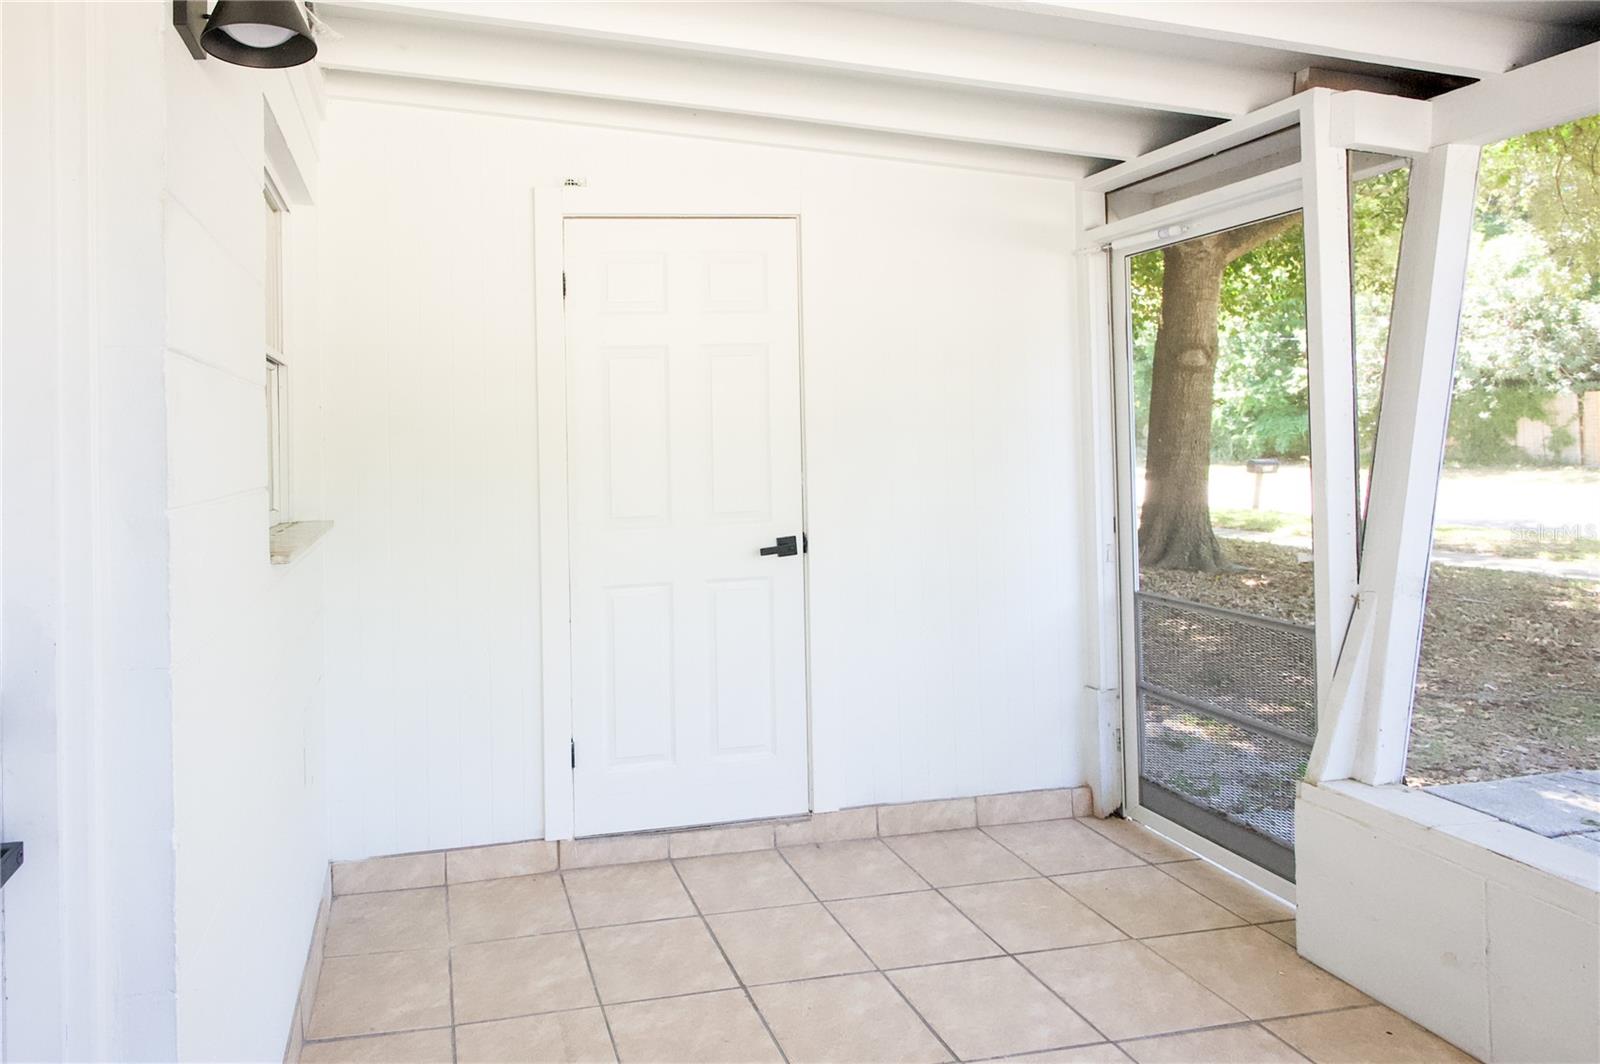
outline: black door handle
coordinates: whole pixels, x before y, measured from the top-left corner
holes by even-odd
[[[4,885],[21,866],[24,858],[24,846],[22,842],[9,842],[0,844],[0,886]]]
[[[798,544],[796,536],[785,536],[776,538],[774,545],[770,547],[764,547],[759,550],[759,554],[763,556],[775,555],[781,557],[791,556],[798,553]]]

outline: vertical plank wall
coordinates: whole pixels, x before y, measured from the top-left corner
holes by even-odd
[[[319,548],[287,567],[269,564],[265,368],[263,173],[267,155],[264,94],[307,182],[316,175],[316,106],[299,75],[195,62],[160,13],[146,8],[147,32],[161,43],[166,109],[166,183],[162,214],[165,265],[167,505],[170,538],[175,882],[177,937],[177,1054],[180,1059],[258,1059],[281,1056],[328,861],[322,805],[323,567],[328,557]],[[285,352],[293,378],[295,469],[291,518],[320,517],[317,442],[318,350],[307,308],[314,306],[317,230],[311,205],[298,202],[287,226]]]

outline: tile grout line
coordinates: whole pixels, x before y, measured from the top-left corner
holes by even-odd
[[[675,880],[690,902],[695,915],[706,929],[724,962],[735,979],[738,987],[755,1010],[767,1033],[787,1061],[787,1051],[778,1040],[769,1022],[755,1001],[751,990],[752,986],[768,986],[836,979],[856,973],[846,972],[753,984],[748,983],[733,964],[700,904],[689,889],[678,864],[679,860],[696,860],[714,857],[731,857],[748,856],[775,851],[786,869],[795,876],[813,903],[817,904],[842,931],[852,944],[872,965],[871,971],[884,976],[907,1006],[944,1048],[954,1054],[949,1045],[927,1019],[905,995],[892,978],[892,973],[915,968],[942,966],[966,963],[985,958],[959,958],[954,960],[933,962],[926,964],[914,964],[885,968],[863,948],[855,936],[840,924],[838,918],[831,910],[831,903],[861,900],[877,897],[893,897],[916,893],[932,893],[938,895],[941,900],[955,909],[969,925],[975,927],[977,931],[1000,952],[993,956],[1003,956],[1013,960],[1037,954],[1083,948],[1104,943],[1084,943],[1072,946],[1012,951],[1002,945],[949,897],[946,891],[954,888],[1028,882],[1034,879],[1042,879],[1047,881],[1074,901],[1093,911],[1110,926],[1126,936],[1126,941],[1136,941],[1149,948],[1148,941],[1184,937],[1235,930],[1246,927],[1265,931],[1268,926],[1296,922],[1293,910],[1287,914],[1274,913],[1265,919],[1255,920],[1235,911],[1209,894],[1174,875],[1164,866],[1168,864],[1191,862],[1196,858],[1187,857],[1165,862],[1151,861],[1121,847],[1111,839],[1100,836],[1108,843],[1128,853],[1138,864],[1125,867],[1129,871],[1138,867],[1155,867],[1161,872],[1164,880],[1174,882],[1189,892],[1216,906],[1220,910],[1241,921],[1240,924],[1222,928],[1198,928],[1189,930],[1139,936],[1129,934],[1109,917],[1104,915],[1066,888],[1054,877],[1039,870],[1037,866],[988,833],[981,825],[975,828],[954,828],[947,831],[914,833],[904,836],[874,837],[895,859],[895,864],[906,869],[922,886],[915,890],[894,891],[846,896],[824,902],[817,894],[814,888],[792,863],[782,847],[776,845],[755,850],[720,854],[697,855],[693,858],[674,859],[670,857],[649,862],[627,862],[611,867],[622,868],[633,866],[643,868],[651,864],[666,863],[671,866]],[[1034,876],[994,879],[985,879],[972,883],[953,883],[946,886],[937,886],[899,851],[891,841],[896,838],[910,838],[920,835],[926,836],[964,831],[976,830],[1026,867],[1034,872]],[[1266,1030],[1271,1037],[1298,1055],[1298,1051],[1281,1036],[1265,1027],[1266,1023],[1375,1007],[1371,1000],[1358,1003],[1283,1015],[1266,1016],[1258,1019],[1248,1016],[1244,1019],[1228,1023],[1207,1025],[1147,1035],[1140,1035],[1125,1041],[1136,1041],[1178,1035],[1192,1032],[1232,1027],[1256,1026]],[[453,973],[453,908],[450,897],[450,883],[418,887],[397,888],[390,891],[369,891],[357,892],[349,897],[365,894],[414,892],[430,889],[435,886],[445,891],[444,912],[446,932],[447,973],[450,996],[449,1001],[450,1018],[449,1027],[453,1056],[458,1053],[456,1038],[457,1019],[454,998]],[[548,872],[529,874],[525,876],[498,876],[475,882],[494,882],[520,878],[535,878],[553,874],[561,877],[561,887],[567,913],[584,953],[587,971],[606,1024],[613,1051],[617,1050],[615,1038],[604,1003],[599,1002],[598,987],[582,933],[584,929],[577,927],[574,905],[563,873],[559,869]],[[340,1041],[402,1033],[407,1033],[403,1031],[375,1031],[357,1035],[340,1035],[329,1038],[316,1038],[302,1037],[305,1044]],[[1049,992],[1107,1043],[1118,1044],[1106,1037],[1104,1032],[1082,1015],[1048,984],[1044,984]],[[748,912],[757,912],[781,908],[790,908],[809,903],[801,902],[781,905],[764,905],[725,910],[727,913]],[[409,950],[379,950],[366,953],[335,954],[337,958],[430,951],[426,947]],[[648,920],[625,921],[619,924],[597,925],[597,927],[620,927],[682,919],[682,917],[661,917]],[[557,930],[538,932],[528,935],[513,935],[506,938],[485,940],[490,941],[512,941],[522,938],[536,938],[565,932]],[[557,1009],[518,1014],[524,1016],[547,1015],[578,1011],[570,1009]],[[692,994],[680,994],[664,995],[656,998],[641,998],[637,1001],[668,1000],[678,997],[694,996],[705,991]],[[1268,938],[1283,946],[1287,946],[1298,955],[1298,950],[1290,943],[1284,941],[1268,931]],[[1032,969],[1023,964],[1031,979],[1044,983]],[[411,1031],[420,1031],[442,1029],[433,1027],[419,1027],[407,1029]],[[1030,1053],[1051,1052],[1051,1048],[1026,1051]],[[329,919],[330,927],[333,922],[332,906],[330,906]],[[1063,873],[1061,878],[1068,878],[1079,873]],[[315,1013],[316,1001],[312,1000],[310,1012]],[[1116,871],[1120,869],[1091,869],[1090,871]],[[496,1020],[513,1019],[519,1017],[497,1017]],[[1226,998],[1221,998],[1231,1006],[1233,1002]],[[1085,1045],[1098,1044],[1085,1042],[1073,1045]],[[832,840],[852,842],[858,840]],[[812,843],[812,846],[828,845]],[[324,965],[328,956],[324,953]],[[1061,1046],[1055,1048],[1070,1048],[1070,1046]],[[1185,972],[1191,979],[1195,976]],[[807,845],[799,844],[795,848]]]
[[[1076,948],[1080,946],[1109,944],[1108,942],[1136,940],[1108,917],[1078,897],[1057,881],[1057,878],[1040,872],[1037,876],[1025,879],[1009,880],[994,880],[954,884],[934,888],[943,895],[946,889],[957,889],[968,887],[988,886],[998,883],[1031,882],[1035,879],[1043,881],[1060,892],[1073,902],[1082,906],[1097,918],[1102,920],[1123,938],[1100,942],[1086,942],[1065,946],[1048,947],[1030,950],[1006,950],[1007,955],[1016,956],[1041,953],[1057,949]],[[946,899],[967,915],[969,919],[973,919],[959,903],[945,895]],[[1004,848],[1004,844],[995,839],[997,844]],[[1027,863],[1019,854],[1018,859]],[[994,940],[997,946],[999,940]]]
[[[933,890],[948,904],[959,913],[997,948],[1001,951],[1001,955],[1010,960],[1021,970],[1060,1002],[1073,1015],[1081,1020],[1104,1041],[1110,1041],[1107,1035],[1085,1015],[1075,1008],[1058,992],[1041,978],[1030,968],[1017,959],[1016,954],[1008,950],[983,928],[954,901],[944,894],[943,888],[931,885]],[[1012,851],[1001,842],[984,832],[984,836],[1000,848],[1013,855],[1026,866],[1038,872],[1037,868],[1023,858]],[[1071,897],[1071,895],[1048,877],[1040,873],[1037,878],[1041,879]],[[1016,880],[1003,882],[1019,882],[1025,880]],[[963,885],[984,885],[982,884],[959,884]],[[1048,1050],[1037,1050],[1036,1052],[1043,1052]]]
[[[447,974],[447,984],[450,1018],[450,1039],[452,1064],[459,1060],[456,1042],[456,1019],[453,962],[454,942],[450,903],[450,893],[447,873],[446,882],[443,888],[445,915]]]
[[[636,832],[624,832],[579,840],[525,839],[466,846],[457,846],[329,861],[331,898],[363,894],[386,893],[451,885],[447,872],[439,882],[361,890],[340,890],[331,878],[331,870],[338,867],[439,856],[447,859],[452,854],[543,844],[558,848],[562,842],[610,841],[615,840],[638,841],[684,834],[707,834],[719,831],[771,825],[775,829],[773,845],[743,850],[717,851],[685,857],[724,856],[781,848],[776,841],[776,828],[811,824],[821,814],[810,813],[801,815]],[[1084,816],[1071,813],[1064,816],[1049,816],[1033,819],[1009,820],[985,824],[975,816],[973,825],[883,835],[875,826],[873,835],[849,839],[827,839],[792,845],[821,844],[832,842],[895,838],[1034,823],[1100,820],[1091,814]],[[1033,793],[1025,791],[979,795],[952,799],[925,799],[908,802],[849,807],[837,812],[855,812],[934,802],[956,802]],[[670,847],[664,856],[646,861],[603,862],[591,865],[576,865],[569,869],[561,865],[557,848],[556,864],[542,872],[526,873],[532,875],[596,867],[607,867],[679,858],[670,853]],[[514,877],[494,875],[460,881],[466,883],[481,882]],[[1073,792],[1080,788],[1045,788]]]
[[[1286,922],[1282,919],[1254,923],[1181,880],[1164,872],[1160,865],[1147,862],[1143,867],[1148,867],[1164,873],[1171,880],[1228,915],[1244,922],[1206,928],[1193,928],[1189,930],[1142,935],[1136,935],[1118,923],[1108,914],[1095,907],[1089,900],[1078,896],[1057,880],[1080,875],[1127,871],[1132,870],[1135,866],[1095,870],[1077,873],[1067,873],[1047,878],[1076,901],[1084,905],[1126,936],[1130,940],[1144,942],[1150,939],[1237,929],[1247,927],[1262,927],[1266,923]]]
[[[1106,841],[1130,853],[1151,865],[1160,865],[1182,863],[1197,860],[1208,860],[1194,851],[1190,850],[1166,836],[1154,831],[1141,823],[1123,816],[1109,816],[1104,818],[1096,817],[1079,818],[1087,822],[1083,825]],[[1181,856],[1168,856],[1158,859],[1145,857],[1127,846],[1123,845],[1104,831],[1092,825],[1097,824],[1104,824],[1114,820],[1119,820],[1129,825],[1133,830],[1151,835],[1156,841],[1170,846],[1181,851]]]
[[[953,907],[996,947],[1000,949],[1002,954],[1017,963],[1028,975],[1042,986],[1074,1015],[1079,1017],[1089,1028],[1097,1033],[1107,1042],[1111,1041],[1103,1031],[1085,1016],[1076,1009],[1052,987],[1041,978],[1029,967],[1017,960],[1018,954],[1006,950],[996,940],[980,927],[954,902],[945,895],[943,888],[936,886],[901,854],[892,845],[880,838],[886,847],[920,879],[928,885],[929,889],[938,894],[945,902]],[[1013,850],[1001,840],[994,837],[980,825],[976,830],[978,830],[1003,850],[1010,854],[1023,864],[1038,873],[1037,877],[1049,882],[1058,889],[1062,890],[1066,895],[1079,903],[1084,905],[1107,922],[1112,927],[1125,936],[1124,941],[1134,941],[1143,944],[1143,940],[1129,933],[1125,929],[1118,925],[1109,917],[1095,909],[1086,901],[1074,895],[1052,877],[1039,870],[1037,866]],[[1168,878],[1192,892],[1197,896],[1215,904],[1224,911],[1238,919],[1246,919],[1239,914],[1234,913],[1201,892],[1161,869],[1156,862],[1152,862],[1140,855],[1119,845],[1113,840],[1101,835],[1106,842],[1119,850],[1127,853],[1139,864],[1122,866],[1127,868],[1150,867],[1155,868]],[[1178,967],[1164,956],[1161,959],[1189,978],[1194,979],[1196,983],[1211,993],[1219,999],[1243,1014],[1243,1010],[1239,1008],[1233,1003],[1202,984],[1191,974]],[[884,969],[879,966],[877,970],[888,978],[888,972],[920,967],[947,966],[966,962],[971,958],[962,960],[936,962],[926,965],[914,965],[891,969]],[[1048,952],[1052,950],[1036,950],[1034,951],[1022,951],[1019,955],[1027,955]],[[1179,934],[1203,933],[1208,930],[1228,930],[1232,928],[1224,928],[1222,929],[1203,929],[1193,932],[1184,932]],[[1027,880],[999,880],[987,882],[1019,882]],[[907,1004],[916,1012],[915,1006],[907,999]],[[1115,871],[1119,869],[1114,869],[1089,870],[1092,871]],[[869,959],[877,966],[876,960],[869,955]],[[895,985],[893,979],[889,978],[890,985]],[[1247,922],[1244,926],[1257,926]],[[1172,936],[1146,936],[1150,937],[1174,937]],[[965,885],[983,885],[981,884],[961,884]],[[1063,875],[1070,875],[1074,873],[1063,873]],[[1190,860],[1190,858],[1184,858],[1179,860]],[[1043,1052],[1048,1050],[1039,1050],[1036,1052]],[[805,883],[807,887],[809,890],[809,883]],[[1064,947],[1068,948],[1080,948],[1078,947]],[[928,1023],[924,1017],[924,1023]],[[897,992],[900,987],[896,986]],[[926,834],[936,834],[934,833],[922,833]],[[1084,945],[1095,945],[1094,943]],[[1257,1022],[1251,1020],[1247,1022]],[[801,881],[804,882],[804,876]],[[920,1011],[918,1014],[921,1018]]]
[[[1291,907],[1288,916],[1278,915],[1266,920],[1254,920],[1217,898],[1184,881],[1169,871],[1167,866],[1190,862],[1174,861],[1158,865],[1151,865],[1172,879],[1180,883],[1252,926],[1259,926],[1269,923],[1277,923],[1295,919],[1298,909]],[[1240,880],[1241,887],[1253,890],[1259,889]],[[1209,862],[1196,858],[1210,867],[1220,867]],[[1282,901],[1263,891],[1263,895],[1274,900]]]
[[[1029,1059],[1039,1057],[1044,1054],[1065,1052],[1078,1049],[1096,1048],[1106,1046],[1121,1050],[1120,1044],[1109,1040],[1103,1040],[1096,1042],[1076,1042],[1056,1045],[1038,1049],[1031,1049],[1019,1054],[1000,1054],[981,1057],[960,1058],[962,1064],[988,1064],[988,1062],[1005,1062],[1009,1064],[1025,1064]]]
[[[786,848],[775,841],[773,845],[741,850],[716,851],[679,857],[667,852],[664,856],[634,861],[603,862],[565,867],[557,863],[546,869],[509,875],[492,875],[454,881],[449,879],[448,872],[437,882],[421,882],[408,885],[356,890],[329,889],[331,898],[349,897],[497,881],[503,879],[600,868],[652,863],[667,860],[691,860],[706,857],[730,856]],[[895,839],[975,830],[987,833],[989,828],[1035,824],[1089,821],[1100,818],[1065,816],[991,823],[886,835],[876,834],[852,838],[828,839],[788,844],[788,848],[807,845],[825,845],[842,842]],[[365,858],[329,862],[330,867],[424,857],[441,856],[447,859],[449,854],[543,843],[558,845],[561,840],[532,839],[509,842],[382,855]],[[1148,863],[1175,863],[1204,859],[1191,854],[1163,862],[1146,861]],[[569,841],[595,841],[616,838],[633,838],[627,834],[616,836],[600,836],[593,840],[564,840]],[[672,831],[644,833],[647,838],[677,833]],[[702,830],[709,831],[721,830],[723,826],[713,826]],[[774,826],[787,826],[787,822],[779,822]],[[726,826],[743,827],[743,823]],[[1119,845],[1103,835],[1107,841]],[[701,829],[683,829],[692,832]],[[764,823],[756,820],[752,825]]]
[[[1289,1052],[1296,1054],[1311,1064],[1311,1058],[1287,1041],[1283,1036],[1269,1028],[1262,1021],[1256,1021],[1255,1025],[1261,1029],[1265,1034],[1287,1048]]]
[[[1293,918],[1277,918],[1263,921],[1234,924],[1211,928],[1196,928],[1180,931],[1163,931],[1155,933],[1140,935],[1129,932],[1121,927],[1110,917],[1102,913],[1091,904],[1073,893],[1057,880],[1075,875],[1092,873],[1073,873],[1056,876],[1041,874],[1028,877],[1008,879],[982,880],[934,886],[924,879],[925,886],[913,889],[886,891],[868,894],[853,894],[821,900],[801,879],[801,884],[815,901],[826,906],[839,902],[859,901],[884,897],[894,897],[937,891],[958,908],[963,908],[945,893],[949,890],[1039,881],[1046,882],[1075,902],[1084,906],[1118,932],[1124,938],[1109,941],[1135,941],[1146,942],[1157,939],[1174,938],[1220,931],[1227,931],[1253,928],[1272,933],[1266,929],[1272,925],[1295,922]],[[543,937],[579,930],[574,918],[573,926],[475,940],[471,942],[449,943],[451,947]],[[400,953],[421,952],[433,947],[411,947],[396,949],[377,949],[335,953],[325,959],[339,959],[368,956],[377,956]],[[811,902],[788,902],[771,905],[760,905],[728,909],[720,909],[708,915],[730,915],[742,913],[769,911],[806,905]],[[615,923],[597,924],[584,928],[588,930],[666,922],[685,918],[681,916],[668,916]],[[1055,949],[1076,948],[1086,945],[1107,944],[1103,943],[1085,942],[1059,946],[1007,951],[1016,955],[1033,954]],[[528,877],[503,877],[508,878],[535,878],[542,875],[552,875],[556,873],[539,873]],[[1293,949],[1295,945],[1273,935],[1276,940]],[[410,888],[406,891],[440,889],[441,888]],[[1229,913],[1242,921],[1246,918],[1236,913]],[[640,862],[641,866],[663,862]],[[1101,871],[1123,871],[1132,869],[1109,869]],[[1201,894],[1205,900],[1221,905]]]
[[[1266,1027],[1269,1023],[1383,1007],[1377,1003],[1368,1003],[1302,1013],[1231,1021],[1224,1023],[1178,1029],[1134,1036],[1117,1041],[1106,1039],[1100,1042],[1081,1042],[1025,1051],[1021,1056],[1096,1045],[1114,1045],[1119,1047],[1125,1044],[1223,1029],[1246,1027],[1259,1027],[1279,1040],[1284,1039]],[[423,1027],[355,1035],[344,1035],[321,1039],[307,1040],[305,1044],[315,1045],[364,1040],[437,1030],[444,1031],[447,1027]],[[478,1026],[521,1019],[586,1012],[597,1006],[586,1006],[581,1008],[519,1014],[486,1021],[472,1021],[466,1026]],[[855,972],[803,978],[757,986],[776,986],[841,979],[852,975],[873,974],[869,972]],[[699,991],[616,1003],[629,1004],[675,1000],[725,991]],[[1016,1059],[1014,1054],[971,1060]],[[1291,1044],[1290,1050],[1299,1053]],[[888,971],[909,970],[902,968]]]
[[[595,997],[595,1006],[600,1010],[603,1022],[606,1028],[614,1059],[621,1060],[611,1022],[603,1000],[587,949],[587,944],[577,920],[565,877],[559,869],[553,873],[560,883],[562,894],[572,925],[572,932],[577,939],[582,953]]]
[[[939,897],[991,943],[996,949],[1000,951],[1000,955],[1010,960],[1055,998],[1073,1015],[1082,1020],[1087,1026],[1104,1040],[1109,1041],[1105,1033],[1074,1008],[1058,993],[1041,979],[1030,969],[1020,962],[995,939],[981,927],[963,910],[946,896],[943,891],[917,869],[902,855],[891,846],[885,845],[898,858]],[[888,975],[888,971],[903,970],[914,967],[931,967],[937,965],[952,965],[985,958],[968,958],[959,960],[942,962],[926,965],[905,966],[899,969],[892,969],[886,970],[880,967],[878,969],[912,1010],[933,1031],[932,1026],[903,992],[893,978]],[[935,1035],[955,1059],[961,1059],[935,1030]],[[1010,849],[998,840],[994,839],[985,832],[981,833],[1006,852],[1011,853]],[[1024,865],[1037,873],[1038,869],[1015,853],[1012,854]],[[1039,872],[1038,877],[1049,881],[1048,877]],[[869,955],[868,958],[877,966],[876,960]]]
[[[983,928],[955,902],[945,895],[942,888],[935,886],[934,891],[949,905],[990,941],[999,950],[1004,958],[1011,961],[1018,968],[1055,998],[1074,1016],[1080,1019],[1103,1040],[1110,1041],[1109,1037],[1085,1015],[1073,1006],[1058,992],[1029,967],[1018,960],[1015,954],[1008,950]],[[1047,877],[1041,877],[1046,882],[1051,882]],[[1059,885],[1051,884],[1060,889]]]
[[[981,826],[977,829],[987,838],[1007,853],[1014,857],[1028,867],[1034,870],[1037,875],[1048,878],[1048,875],[1027,859],[1007,845],[1003,840],[996,837],[985,827]],[[991,827],[1004,825],[990,825]]]
[[[448,1031],[451,1027],[443,1025],[407,1028],[392,1031],[381,1031],[347,1035],[340,1035],[323,1038],[305,1040],[304,1045],[323,1045],[390,1037],[396,1035],[412,1034],[436,1031]]]
[[[1204,1025],[1129,1037],[1112,1043],[1120,1048],[1124,1044],[1219,1030],[1249,1027],[1257,1027],[1288,1045],[1283,1039],[1266,1027],[1267,1023],[1347,1012],[1374,1007],[1385,1007],[1374,1001],[1367,1004],[1342,1006],[1329,1009],[1267,1017],[1256,1019],[1249,1018],[1220,1024]],[[1303,1057],[1299,1050],[1289,1044],[1290,1050]]]
[[[1076,902],[1083,905],[1129,940],[1138,941],[1127,930],[1085,900],[1074,894],[1063,885],[1057,881],[1057,877],[1043,872],[1021,855],[1012,850],[1004,841],[985,832],[995,843],[1024,863],[1038,871],[1041,877],[1061,890]],[[1110,844],[1127,853],[1136,860],[1140,861],[1141,865],[1123,866],[1128,868],[1145,867],[1151,866],[1142,857],[1123,847],[1118,846],[1115,842],[1109,839],[1104,840]],[[1080,873],[1058,873],[1062,877]],[[1114,871],[1118,869],[1100,869],[1090,871]]]
[[[874,970],[900,999],[949,1056],[952,1061],[961,1059],[944,1038],[906,996],[899,986],[887,975],[878,962],[820,897],[805,878],[788,860],[787,856],[780,852],[780,856],[821,908],[872,965]],[[879,837],[877,841],[916,877],[931,889],[931,885],[896,852]]]
[[[729,971],[775,1047],[785,1064],[789,1064],[789,1057],[766,1018],[757,1005],[742,975],[732,961],[700,907],[699,903],[683,878],[675,860],[669,858],[668,862],[681,888],[686,894],[702,925],[712,940]]]
[[[1108,844],[1125,853],[1134,860],[1136,864],[1081,869],[1073,871],[1051,873],[1045,871],[1008,845],[1004,841],[986,833],[992,841],[1037,872],[1040,877],[1049,880],[1062,889],[1067,889],[1055,880],[1069,876],[1121,871],[1154,866],[1153,864],[1134,852],[1118,845],[1110,839],[1104,839]],[[1067,891],[1070,896],[1084,904],[1089,904]],[[1099,915],[1103,915],[1097,910],[1093,910]]]
[[[1211,933],[1248,930],[1255,930],[1265,934],[1276,942],[1293,950],[1294,947],[1266,931],[1262,925],[1250,924],[1239,924],[1213,928],[1200,928],[1182,931],[1172,931],[1146,935],[1141,941],[1173,939]]]
[[[1220,988],[1214,987],[1202,980],[1200,975],[1179,962],[1152,948],[1152,952],[1185,976],[1190,979],[1233,1009],[1252,1019],[1245,1003],[1235,1000]],[[1296,955],[1296,959],[1307,965],[1317,973],[1324,975],[1343,986],[1349,987],[1368,1000],[1364,1003],[1346,1006],[1340,1006],[1327,1010],[1315,1010],[1315,1012],[1342,1011],[1350,1008],[1363,1007],[1376,1001],[1354,987],[1309,961]],[[1269,942],[1279,945],[1288,945],[1255,927],[1233,927],[1200,931],[1186,932],[1163,936],[1152,936],[1153,938],[1166,939],[1185,937],[1209,933],[1214,934],[1242,930],[1254,930],[1266,937]],[[1269,1019],[1294,1018],[1292,1014],[1287,1016],[1274,1016]]]
[[[1270,1023],[1387,1007],[1375,1001],[1365,1003],[1252,1019],[1234,1020],[1223,1023],[1184,1028],[1125,1038],[1119,1041],[1107,1038],[1102,1042],[1086,1042],[1028,1051],[1020,1056],[1056,1051],[1060,1049],[1105,1044],[1115,1045],[1214,1030],[1252,1026],[1265,1027]],[[447,1026],[426,1026],[306,1040],[306,1044],[325,1044],[381,1038],[393,1035],[448,1030]],[[469,1021],[461,1026],[477,1026],[514,1020],[586,1012],[601,1006],[584,1006],[577,1008],[560,1009],[518,1014],[489,1020]],[[867,971],[817,976],[755,985],[759,987],[787,985],[793,983],[818,982],[874,973]],[[675,1000],[722,992],[731,988],[720,991],[694,991],[651,998],[633,999],[615,1004],[631,1004]],[[877,970],[881,974],[937,965],[923,965]],[[943,965],[967,962],[937,962]],[[1001,1055],[1006,1059],[1014,1059],[1015,1055]]]
[[[1114,872],[1131,871],[1138,867],[1155,867],[1146,865],[1087,871],[1080,873],[1065,873],[1054,875],[1039,873],[1033,876],[1007,879],[981,880],[971,882],[953,883],[942,886],[935,886],[918,872],[908,867],[924,885],[913,889],[884,891],[866,894],[851,894],[824,899],[815,894],[793,866],[780,853],[780,858],[795,872],[802,885],[814,900],[825,906],[840,902],[859,901],[875,898],[894,897],[936,891],[943,895],[946,890],[1038,881],[1046,882],[1075,902],[1084,906],[1097,917],[1103,920],[1124,938],[1110,941],[1136,941],[1145,942],[1155,939],[1170,938],[1218,931],[1237,930],[1249,927],[1265,930],[1268,925],[1282,923],[1294,923],[1293,918],[1274,919],[1255,923],[1248,922],[1212,928],[1197,928],[1181,931],[1164,931],[1151,934],[1139,935],[1128,931],[1117,924],[1114,920],[1097,909],[1089,902],[1079,897],[1058,880],[1069,879],[1077,875],[1087,875],[1099,872]],[[559,928],[478,940],[471,943],[460,943],[456,945],[467,945],[542,937],[555,934],[562,934],[579,929],[573,915],[573,923],[571,927]],[[790,902],[773,905],[761,905],[721,910],[709,915],[729,915],[739,913],[769,911],[809,904],[809,902]],[[681,916],[666,916],[614,923],[595,924],[582,929],[589,930],[654,923],[668,922],[685,918]],[[332,954],[334,958],[381,955],[394,953],[417,952],[429,947],[417,947],[405,949],[384,949]],[[1046,947],[1039,949],[1008,951],[1017,955],[1041,953],[1053,949],[1077,948],[1086,945],[1106,944],[1104,943],[1077,943],[1068,946]],[[559,873],[550,872],[518,877],[501,877],[505,879],[527,878],[531,879]],[[618,867],[644,867],[648,865],[667,863],[659,861],[653,861]],[[1180,881],[1181,885],[1208,901],[1214,901],[1209,898]],[[424,887],[422,888],[408,888],[408,890],[429,890],[442,888]],[[713,856],[743,856],[746,854],[712,855]],[[1279,938],[1278,941],[1293,948],[1293,945]],[[1241,920],[1246,918],[1230,912],[1230,914]],[[962,907],[946,896],[958,909]],[[865,840],[845,840],[854,842]],[[1220,903],[1212,902],[1221,908]],[[905,863],[903,857],[900,862]],[[691,858],[697,860],[703,858]]]
[[[968,1058],[962,1064],[991,1064],[989,1062],[1026,1060],[1030,1056],[1081,1048],[1112,1046],[1127,1055],[1126,1047],[1130,1045],[1217,1031],[1256,1028],[1283,1044],[1298,1057],[1310,1064],[1310,1060],[1293,1047],[1285,1043],[1272,1032],[1266,1029],[1263,1021],[1247,1020],[1133,1036],[1117,1041],[1109,1039],[1099,1042],[1065,1044],[1037,1050],[1030,1050],[1021,1055],[1003,1054],[979,1058]],[[1322,1015],[1321,1012],[1307,1015]]]

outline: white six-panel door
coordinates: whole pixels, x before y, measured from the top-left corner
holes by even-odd
[[[809,807],[804,639],[803,555],[760,555],[780,537],[802,535],[797,232],[793,219],[597,218],[565,221],[567,348],[571,377],[569,433],[575,826],[578,836],[801,813]]]

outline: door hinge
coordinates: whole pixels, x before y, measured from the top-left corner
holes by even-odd
[[[562,295],[564,299],[567,297],[568,288],[567,283],[567,275],[563,270],[561,275],[562,289]]]
[[[1122,733],[1122,729],[1119,727],[1114,729],[1114,736],[1115,748],[1118,752],[1122,751],[1123,746]]]
[[[575,768],[576,766],[575,740],[569,740],[570,763],[570,767]]]

